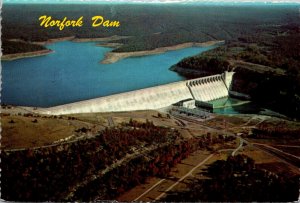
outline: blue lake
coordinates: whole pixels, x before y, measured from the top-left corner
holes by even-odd
[[[46,107],[79,101],[143,88],[184,80],[186,79],[174,72],[169,70],[170,66],[174,65],[183,58],[194,55],[216,47],[195,47],[172,51],[161,54],[141,57],[128,58],[112,64],[101,64],[100,62],[106,53],[113,49],[97,46],[96,43],[80,43],[65,41],[48,45],[47,47],[55,52],[44,56],[2,62],[2,82],[1,103],[16,105]]]

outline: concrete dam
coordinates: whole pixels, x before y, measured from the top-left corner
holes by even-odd
[[[195,79],[177,82],[128,92],[102,97],[58,106],[47,108],[38,109],[39,112],[45,114],[57,115],[83,113],[106,112],[135,111],[136,110],[152,110],[166,107],[183,100],[192,99],[205,102],[229,96],[229,92],[231,85],[234,72],[226,72],[225,73]]]

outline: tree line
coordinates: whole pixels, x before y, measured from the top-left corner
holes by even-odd
[[[216,143],[232,140],[223,136],[212,136],[210,134],[188,140],[184,140],[178,131],[170,128],[156,126],[151,122],[141,123],[134,121],[125,124],[121,127],[107,128],[94,137],[73,142],[47,147],[14,151],[2,151],[1,156],[1,191],[3,199],[11,201],[62,201],[75,185],[86,180],[91,176],[111,167],[113,163],[131,154],[137,153],[139,156],[133,158],[103,175],[81,187],[79,187],[68,201],[80,200],[89,201],[96,197],[100,196],[104,199],[113,199],[123,192],[144,181],[146,177],[153,176],[166,177],[172,167],[197,149],[211,149],[210,146]],[[143,155],[139,154],[137,150],[152,146],[157,146],[156,150],[150,150],[149,154]]]
[[[254,160],[245,155],[229,156],[226,160],[219,160],[210,165],[205,172],[201,173],[208,179],[192,179],[187,185],[187,190],[182,192],[176,191],[169,194],[161,201],[167,201],[179,202],[183,201],[188,202],[205,202],[209,201],[220,202],[251,202],[255,201],[264,202],[288,202],[297,201],[299,193],[299,176],[288,177],[284,174],[276,174],[260,168],[256,165]]]

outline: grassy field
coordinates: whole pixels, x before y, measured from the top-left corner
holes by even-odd
[[[178,128],[178,123],[175,119],[167,118],[166,114],[163,114],[156,111],[141,111],[131,112],[109,113],[73,114],[75,115],[57,116],[48,116],[33,114],[18,108],[11,107],[13,109],[3,109],[2,114],[2,148],[7,149],[22,148],[35,147],[52,144],[53,143],[65,139],[72,140],[90,135],[95,135],[100,130],[102,130],[107,127],[120,126],[123,122],[129,122],[131,118],[140,122],[153,121],[154,124],[160,126],[165,126]],[[204,134],[207,132],[201,128],[195,129],[196,123],[191,125],[194,129],[190,131],[186,129],[178,129],[182,131],[182,135],[186,138],[190,138],[194,135]],[[110,118],[113,122],[113,126],[108,122]],[[87,130],[86,132],[78,131],[84,128]],[[6,112],[13,112],[12,114]]]
[[[106,193],[122,201],[131,201],[142,195],[139,200],[149,201],[166,197],[164,191],[178,192],[187,190],[195,180],[207,181],[206,169],[218,161],[231,157],[233,150],[237,154],[246,155],[255,161],[256,167],[260,170],[267,170],[283,178],[293,178],[299,174],[298,168],[282,156],[278,157],[276,155],[245,143],[241,146],[241,137],[251,143],[259,143],[262,139],[251,139],[251,132],[257,128],[272,129],[276,126],[283,125],[295,130],[299,129],[298,123],[277,118],[257,115],[214,116],[208,120],[200,122],[192,122],[171,117],[166,113],[155,111],[145,111],[110,113],[77,114],[61,116],[46,116],[29,113],[30,109],[7,106],[2,109],[2,150],[26,148],[25,156],[32,156],[31,152],[38,153],[38,149],[31,151],[30,148],[48,145],[56,143],[52,150],[50,146],[40,149],[43,159],[61,163],[59,175],[64,177],[64,159],[68,160],[72,153],[57,159],[55,155],[43,155],[43,149],[47,154],[54,150],[58,157],[65,153],[58,151],[62,149],[67,151],[78,150],[78,156],[82,156],[78,161],[94,165],[87,167],[92,172],[97,165],[92,164],[91,160],[97,160],[98,153],[102,153],[103,148],[96,147],[103,144],[92,140],[97,139],[104,140],[107,144],[102,147],[110,143],[109,139],[123,140],[125,142],[137,142],[130,139],[131,135],[122,136],[120,129],[138,131],[142,129],[138,126],[146,124],[143,128],[148,129],[147,125],[163,130],[168,129],[172,132],[178,132],[175,143],[166,146],[173,148],[168,151],[162,145],[150,144],[146,142],[138,142],[129,148],[125,154],[123,150],[128,145],[117,144],[107,148],[113,150],[115,159],[110,159],[105,155],[104,159],[107,164],[99,163],[104,169],[110,171],[107,177],[110,184],[116,184],[120,190],[112,189],[111,193]],[[73,185],[75,193],[65,193],[72,199],[80,198],[89,199],[93,197],[105,197],[96,194],[97,190],[93,189],[95,182],[101,181],[101,171],[86,174],[82,171],[74,171],[74,173],[82,173],[78,187]],[[122,185],[112,177],[119,176],[125,178],[123,173],[130,174],[128,170],[132,170],[137,164],[142,164],[143,170],[147,171],[150,167],[165,168],[160,172],[165,175],[150,176],[143,183],[144,177],[130,183],[130,187],[126,184]],[[275,143],[280,144],[279,140],[269,139],[264,139],[263,144],[282,150],[295,156],[299,155],[299,147],[287,151],[285,147],[275,146]],[[165,164],[161,165],[157,163],[154,165],[149,163],[159,160],[166,161],[172,158],[176,164],[171,167]],[[99,135],[99,131],[113,134],[103,139]],[[90,194],[82,196],[81,191],[89,187]],[[173,154],[175,150],[184,150],[181,154]],[[174,158],[178,156],[184,159],[178,162]],[[84,147],[90,150],[86,152],[79,151]],[[23,156],[21,152],[15,154],[19,158]],[[40,167],[46,170],[47,162]],[[39,156],[34,156],[30,158],[40,160]],[[180,182],[176,182],[187,174],[189,174]],[[134,177],[139,178],[139,173],[135,172]],[[288,144],[281,139],[281,144]],[[183,146],[190,146],[185,151]],[[42,179],[47,182],[52,179]],[[103,185],[103,191],[108,185]],[[206,162],[197,167],[204,160]],[[94,180],[94,173],[98,174]],[[128,192],[124,188],[131,188]],[[283,140],[292,140],[288,137]],[[152,187],[151,191],[145,192]],[[86,165],[75,165],[79,167]],[[10,171],[5,172],[11,175]],[[196,150],[198,144],[200,148]],[[158,135],[154,132],[153,136]],[[90,161],[89,156],[93,157]],[[25,163],[24,168],[28,167]]]

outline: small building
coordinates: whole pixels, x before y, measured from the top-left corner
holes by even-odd
[[[184,107],[190,109],[195,109],[196,107],[196,101],[194,99],[188,98],[190,99],[187,99],[180,101],[174,105]]]

